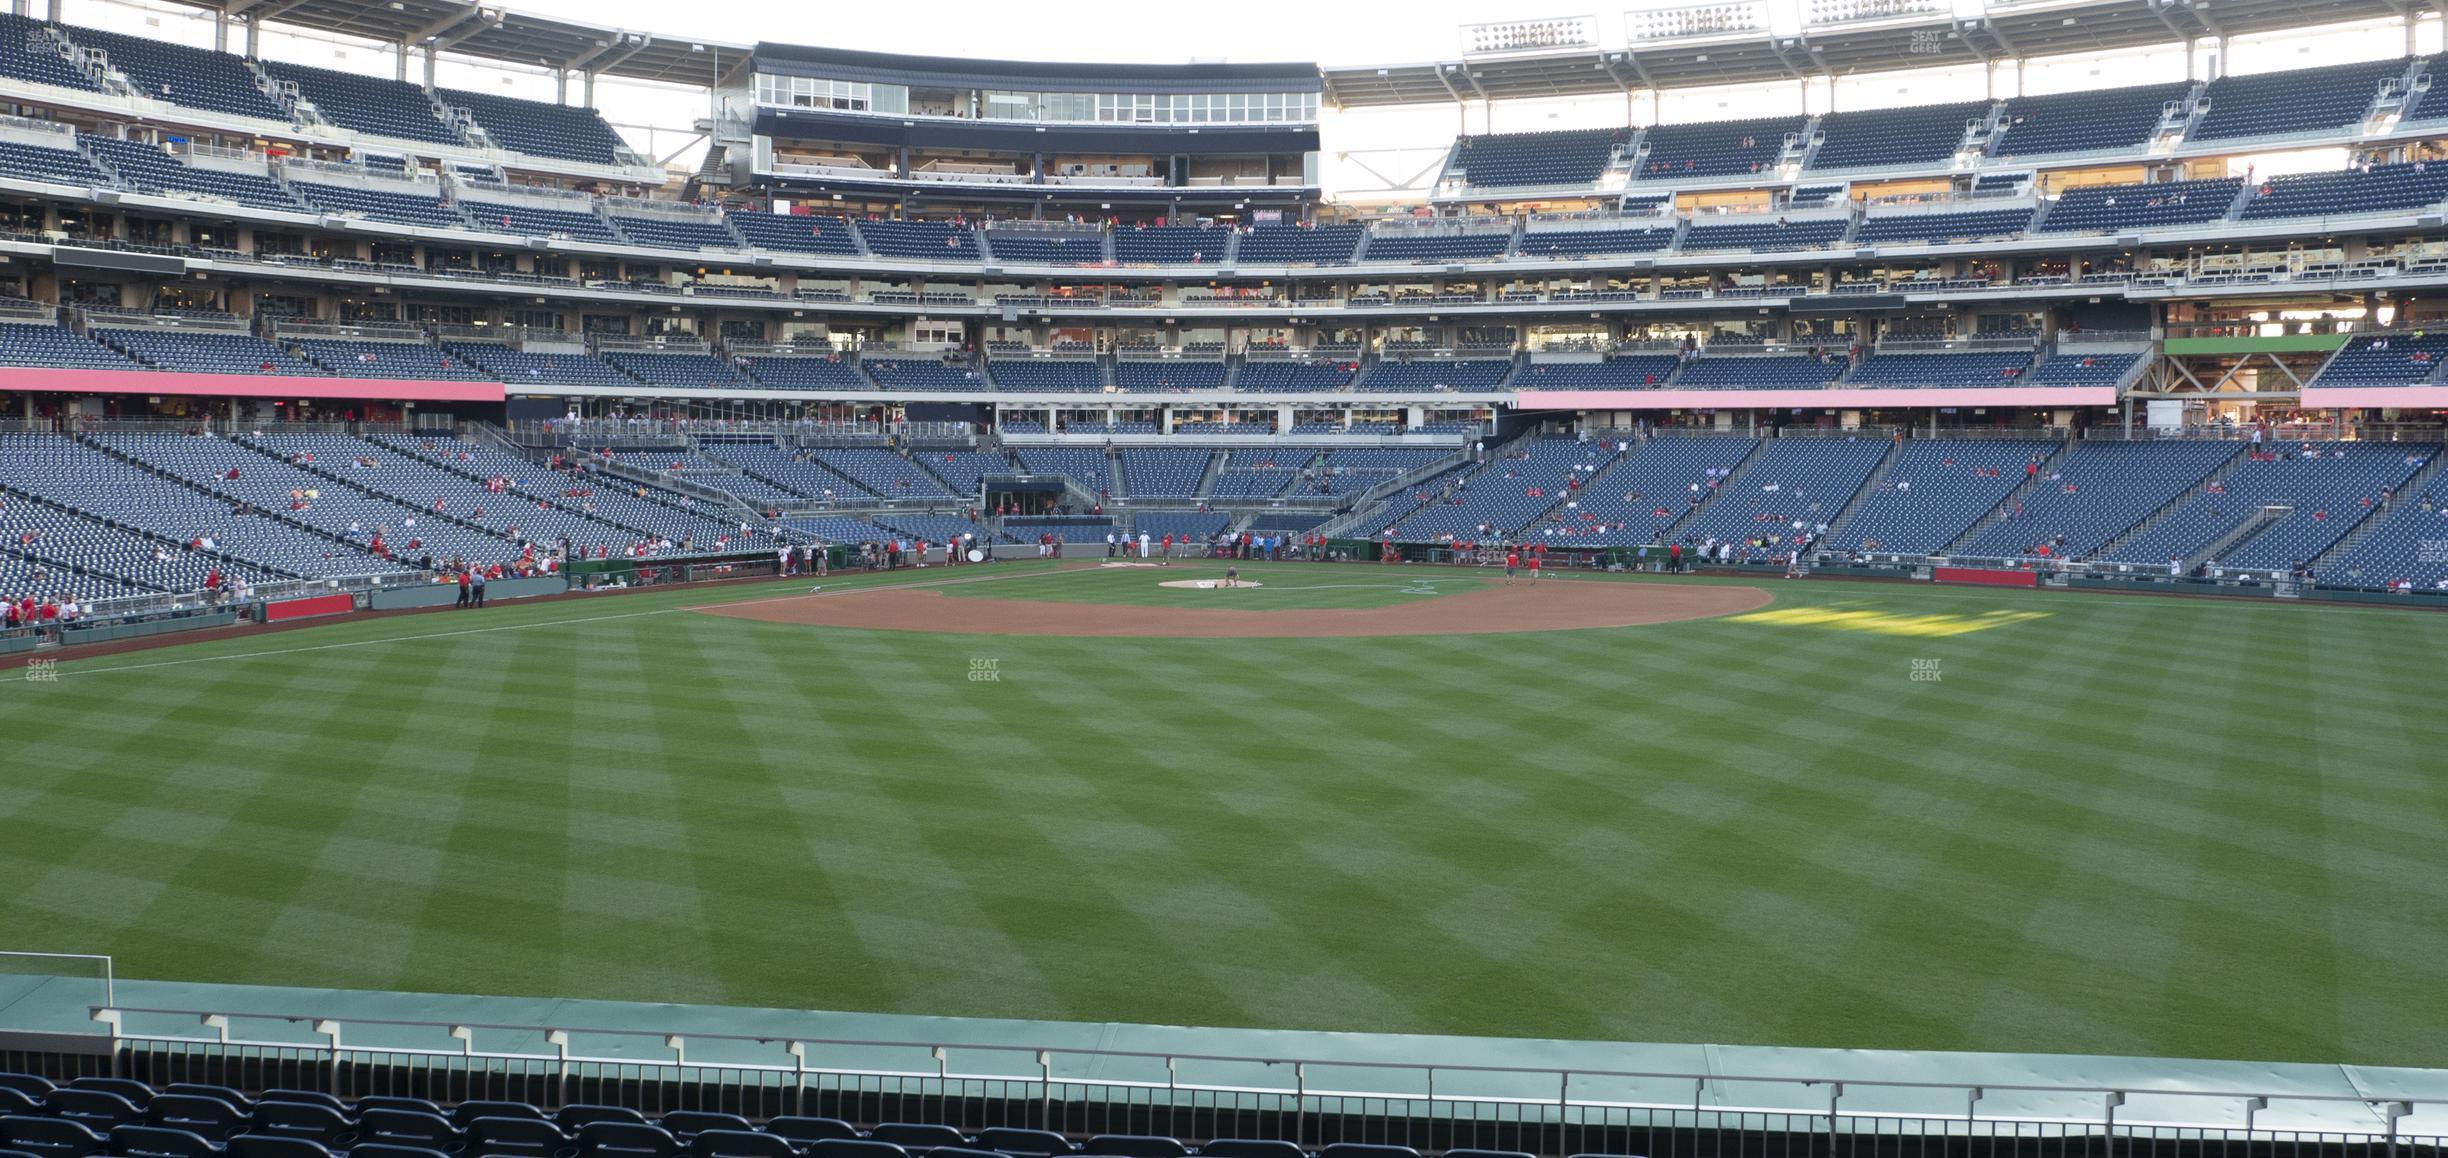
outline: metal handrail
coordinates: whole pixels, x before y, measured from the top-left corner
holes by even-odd
[[[2370,1133],[2395,1138],[2397,1120],[2419,1105],[2448,1107],[2448,1099],[2256,1090],[2194,1090],[2096,1085],[1869,1079],[1828,1074],[1763,1074],[1522,1066],[1135,1050],[1006,1043],[741,1034],[372,1018],[343,1019],[308,1013],[237,1013],[206,1010],[99,1005],[87,1007],[90,1020],[108,1027],[112,1038],[192,1044],[420,1055],[636,1066],[645,1065],[807,1073],[805,1047],[927,1050],[938,1063],[931,1071],[824,1069],[812,1072],[985,1080],[1045,1080],[1052,1054],[1164,1062],[1170,1077],[1162,1084],[1099,1076],[1096,1083],[1134,1089],[1160,1084],[1167,1089],[1399,1099],[1432,1102],[1451,1100],[1613,1108],[1665,1104],[1574,1099],[1569,1092],[1573,1078],[1695,1082],[1694,1108],[1707,1084],[1758,1084],[1828,1088],[1830,1112],[1850,1088],[1959,1091],[1967,1095],[1965,1121],[1977,1120],[1981,1095],[1993,1092],[2100,1096],[2107,1108],[2106,1124],[2116,1125],[2115,1108],[2130,1094],[2234,1101],[2245,1107],[2248,1130],[2252,1112],[2279,1101],[2363,1105],[2382,1119],[2387,1129]],[[1176,1063],[1186,1061],[1293,1068],[1302,1077],[1298,1089],[1187,1085],[1171,1075]],[[1436,1094],[1433,1074],[1503,1074],[1557,1079],[1557,1097]],[[1427,1079],[1425,1091],[1337,1091],[1307,1086],[1305,1070],[1311,1067],[1414,1072]],[[458,1051],[346,1044],[342,1032],[349,1026],[436,1030],[463,1043]],[[571,1035],[656,1039],[674,1054],[668,1063],[628,1057],[593,1057],[569,1052]],[[1024,1054],[1038,1061],[1035,1074],[953,1074],[943,1058],[952,1049]],[[690,1058],[686,1047],[690,1041],[779,1046],[794,1057],[791,1066]],[[329,1044],[232,1038],[229,1028],[232,1019],[310,1024]],[[540,1034],[557,1049],[553,1054],[479,1051],[474,1040],[477,1031]],[[216,1031],[215,1037],[127,1032],[128,1015],[189,1018]],[[2226,1129],[2233,1123],[2161,1123]],[[2040,1120],[1993,1114],[1988,1120]]]

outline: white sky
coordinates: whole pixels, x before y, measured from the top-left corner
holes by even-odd
[[[512,9],[637,31],[748,44],[760,39],[876,51],[1054,61],[1175,63],[1220,59],[1242,62],[1313,60],[1332,66],[1459,59],[1462,25],[1489,20],[1596,13],[1601,46],[1624,43],[1624,9],[1674,6],[1691,0],[1624,0],[1532,6],[1497,0],[1320,0],[1275,8],[1240,8],[1130,0],[1066,0],[1051,7],[979,0],[940,0],[915,8],[893,3],[786,4],[770,0],[703,0],[683,8],[661,0],[501,0]],[[1323,114],[1321,173],[1330,193],[1381,194],[1442,153],[1457,131],[1510,131],[1825,112],[1831,102],[1851,109],[1977,99],[1986,92],[1982,69],[1973,68],[1848,78],[1805,94],[1796,84],[1669,92],[1656,111],[1617,96],[1456,108],[1452,104]],[[701,149],[687,127],[706,110],[703,92],[607,80],[597,89],[597,105],[644,152],[692,165]],[[2224,71],[2261,72],[2400,55],[2403,35],[2384,25],[2316,34],[2294,33],[2235,43]],[[2034,93],[2180,80],[2188,74],[2182,48],[2041,61],[2022,84]],[[211,21],[196,10],[141,0],[64,0],[65,20],[202,46],[211,44]],[[269,58],[388,76],[394,67],[387,47],[282,33],[278,24],[267,30],[263,52]],[[555,86],[542,74],[446,60],[439,74],[444,84],[551,101]],[[2426,17],[2417,50],[2441,52],[2440,21]],[[1769,0],[1774,27],[1796,23],[1796,0]],[[1959,15],[1977,11],[1980,0],[1953,0]],[[2013,95],[2011,77],[1996,95]]]

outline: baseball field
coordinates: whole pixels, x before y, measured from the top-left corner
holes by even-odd
[[[1229,590],[1220,564],[1052,569],[1026,563],[444,610],[69,660],[42,674],[0,673],[0,948],[113,953],[123,975],[191,980],[1065,1019],[1816,1046],[2059,1051],[2447,1065],[2448,717],[2437,704],[2448,617],[2396,610],[1838,582],[1549,578],[1537,585],[1439,568],[1245,564]]]

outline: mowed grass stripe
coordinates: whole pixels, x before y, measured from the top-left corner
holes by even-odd
[[[676,612],[804,589],[774,584],[347,624],[158,653],[165,659],[317,646],[83,679],[71,663],[59,684],[0,690],[0,727],[41,759],[0,776],[0,867],[38,884],[0,903],[0,941],[112,952],[137,976],[1187,1023],[1858,1046],[2070,1050],[2440,1064],[2445,1016],[2428,976],[2448,933],[2415,919],[2448,885],[2435,851],[2448,826],[2435,754],[2448,738],[2422,679],[2448,620],[2380,611],[1901,586],[1770,583],[1778,605],[1917,617],[2040,611],[2031,622],[1939,638],[1733,620],[1505,637],[1237,641],[986,638],[807,629]],[[1129,570],[990,581],[952,596],[1153,598],[1163,571]],[[1261,581],[1395,583],[1446,571],[1250,566]],[[440,637],[465,622],[539,628]],[[1937,659],[1939,683],[1912,683],[1912,660]],[[997,660],[999,681],[971,682],[971,659]]]

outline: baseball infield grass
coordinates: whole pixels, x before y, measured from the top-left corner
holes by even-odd
[[[2299,605],[1766,580],[1777,602],[1747,615],[1640,628],[1519,635],[1320,640],[1016,639],[822,629],[695,614],[687,606],[804,591],[809,581],[397,617],[62,663],[56,682],[0,682],[0,948],[114,953],[123,975],[231,982],[1193,1024],[1821,1046],[2061,1051],[2448,1065],[2448,755],[2438,676],[2448,616]],[[1154,583],[1206,572],[1184,567],[1009,579],[966,590],[1002,598],[1199,599]],[[1453,578],[1424,568],[1245,566],[1269,600],[1302,586]],[[1431,615],[1437,596],[1356,587],[1304,599],[1415,600]]]

